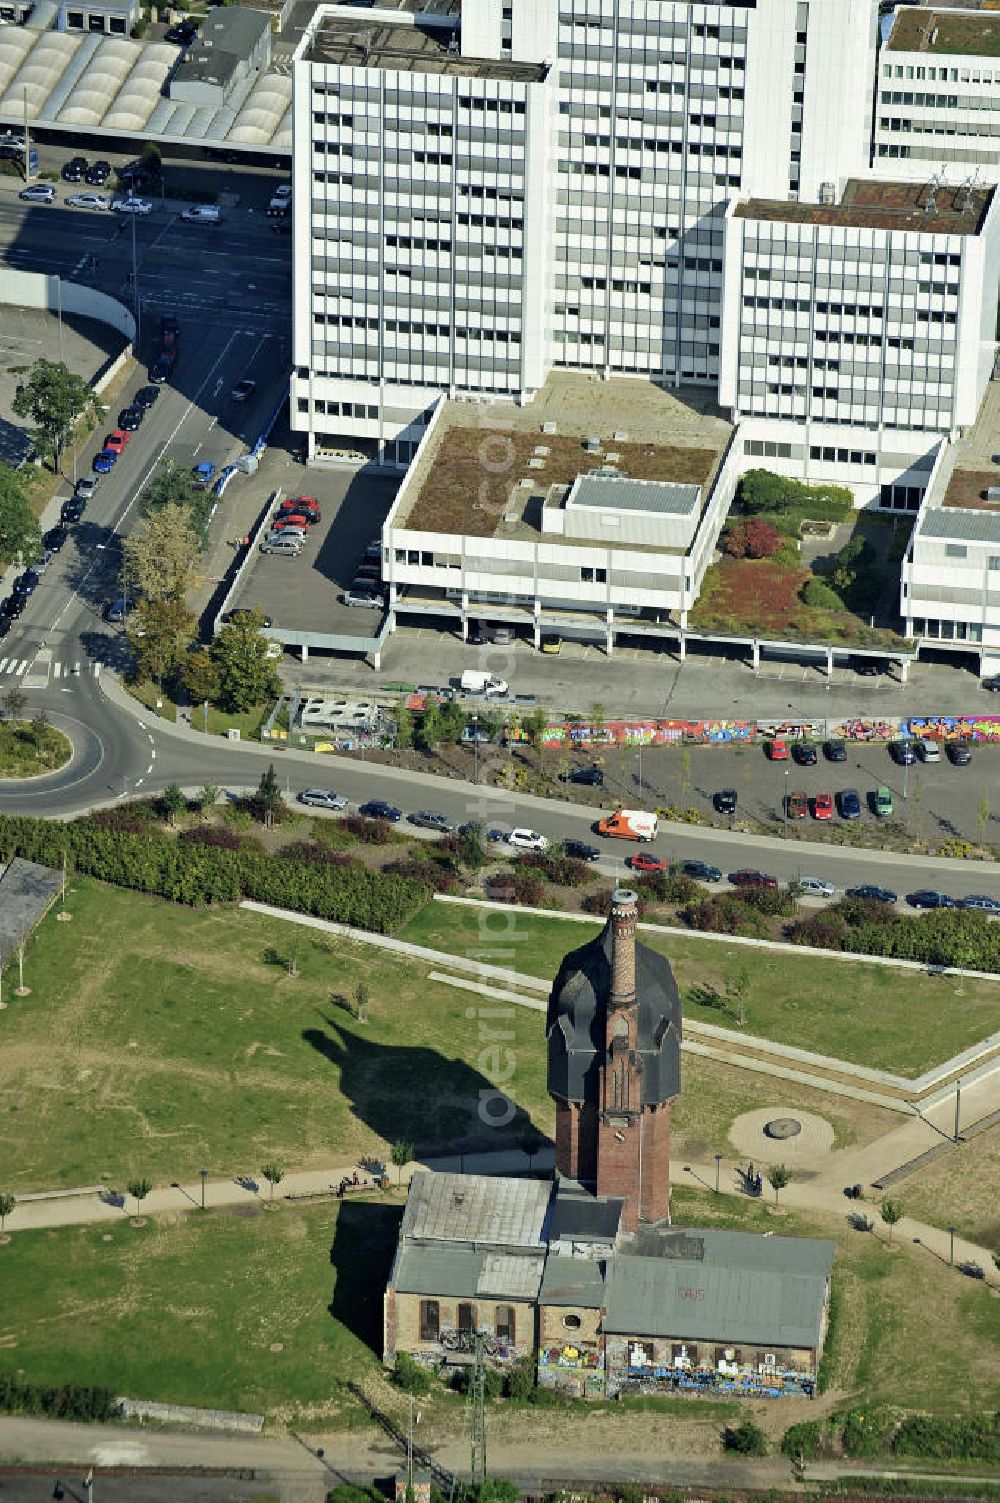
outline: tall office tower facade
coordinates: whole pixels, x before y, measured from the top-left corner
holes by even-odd
[[[529,397],[553,365],[608,376],[618,374],[713,385],[719,376],[726,207],[741,194],[812,201],[825,183],[867,170],[870,158],[878,0],[460,0],[427,0],[426,12],[331,5],[320,9],[295,57],[295,169],[299,192],[295,210],[296,311],[292,419],[315,439],[328,431],[378,440],[386,456],[406,463],[422,431],[422,415],[437,395]]]

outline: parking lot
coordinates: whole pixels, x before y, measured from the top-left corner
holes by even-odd
[[[258,547],[229,608],[259,605],[273,621],[273,635],[281,641],[283,632],[364,638],[373,636],[383,618],[378,611],[344,606],[340,598],[351,582],[365,547],[378,539],[398,481],[348,467],[296,469],[295,490],[282,488],[282,495],[308,494],[321,504],[322,521],[309,529],[299,556],[262,555]]]

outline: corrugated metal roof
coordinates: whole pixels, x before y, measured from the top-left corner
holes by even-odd
[[[644,1233],[608,1264],[605,1328],[608,1332],[712,1341],[812,1347],[818,1344],[826,1286],[835,1250],[833,1242],[813,1239],[768,1237],[706,1229],[670,1234]]]
[[[702,489],[697,485],[639,480],[623,477],[584,475],[577,478],[567,499],[567,507],[583,506],[612,511],[621,510],[680,515],[688,515],[699,506]]]
[[[533,1302],[538,1296],[545,1260],[544,1253],[499,1255],[467,1246],[438,1243],[406,1243],[401,1246],[392,1277],[392,1287],[402,1293],[459,1298],[491,1297]]]
[[[598,1260],[550,1254],[547,1260],[539,1298],[541,1305],[563,1305],[597,1309],[602,1305],[604,1297],[604,1264]]]
[[[549,1182],[457,1174],[420,1173],[412,1178],[400,1233],[401,1238],[440,1239],[494,1246],[530,1247],[539,1245],[552,1188]]]
[[[963,509],[949,506],[927,510],[919,531],[919,536],[923,536],[986,543],[1000,543],[1000,511]]]

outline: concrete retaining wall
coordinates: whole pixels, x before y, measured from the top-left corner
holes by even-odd
[[[135,321],[131,312],[115,298],[94,288],[52,275],[2,267],[0,271],[0,304],[13,304],[23,307],[42,308],[55,313],[59,311],[93,319],[113,327],[130,341],[135,339]]]
[[[262,1432],[264,1420],[262,1415],[204,1409],[179,1405],[146,1401],[138,1401],[122,1397],[118,1401],[123,1416],[132,1419],[149,1419],[161,1422],[185,1424],[208,1429],[257,1434]]]

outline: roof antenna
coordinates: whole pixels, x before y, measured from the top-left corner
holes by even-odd
[[[938,191],[942,184],[943,171],[932,177],[929,187],[928,195],[923,207],[926,218],[936,217],[938,213],[937,197]]]
[[[979,174],[979,166],[971,175],[965,179],[960,188],[956,190],[955,207],[961,214],[967,214],[971,212],[974,206],[974,192]]]

